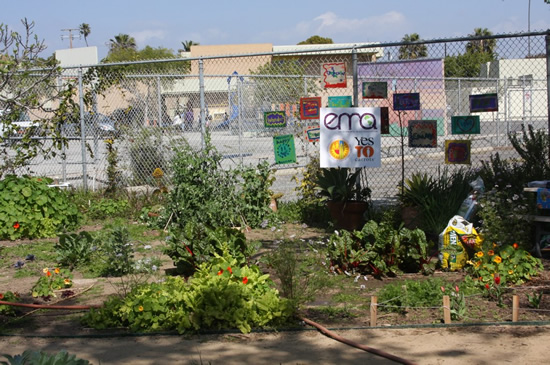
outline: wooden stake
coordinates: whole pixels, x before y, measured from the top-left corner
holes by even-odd
[[[370,311],[370,326],[374,327],[375,326],[377,325],[377,298],[376,296],[372,296],[371,298]]]
[[[517,322],[519,317],[519,298],[517,295],[513,295],[513,305],[512,312],[513,310],[512,316],[512,320],[513,322]]]
[[[451,322],[450,302],[450,298],[448,295],[444,295],[446,296],[443,296],[443,300],[444,318],[444,323],[446,324],[450,324]]]

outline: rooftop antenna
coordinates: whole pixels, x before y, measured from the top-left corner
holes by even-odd
[[[76,28],[70,28],[68,29],[61,29],[61,31],[70,33],[68,34],[70,35],[62,35],[61,38],[62,40],[68,38],[70,41],[70,48],[72,49],[73,47],[72,40],[76,38],[77,36],[72,33],[74,31],[80,31],[80,29]],[[81,36],[79,32],[78,37],[78,39],[81,39]]]

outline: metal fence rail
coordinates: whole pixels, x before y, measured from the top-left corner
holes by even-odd
[[[168,172],[173,148],[186,143],[196,149],[204,147],[206,133],[210,134],[212,143],[224,157],[223,168],[231,168],[237,165],[254,165],[263,160],[269,161],[277,171],[274,190],[284,194],[284,199],[295,198],[293,175],[298,176],[311,157],[319,153],[319,144],[308,142],[304,137],[305,128],[319,124],[318,120],[300,120],[299,101],[301,97],[320,96],[324,106],[332,96],[352,96],[354,107],[389,107],[390,132],[382,136],[382,167],[363,171],[376,199],[395,197],[401,177],[401,165],[404,160],[406,178],[415,172],[439,173],[445,163],[445,139],[471,139],[471,167],[479,167],[482,160],[497,152],[504,157],[517,157],[508,140],[508,133],[521,132],[523,126],[532,125],[538,129],[548,129],[548,32],[525,34],[499,35],[483,39],[472,37],[405,43],[369,44],[330,50],[309,48],[304,51],[205,57],[110,65],[105,64],[65,69],[59,84],[70,82],[78,84],[78,98],[86,120],[83,140],[80,129],[69,125],[63,128],[69,144],[56,158],[45,160],[39,156],[17,172],[50,176],[57,180],[96,189],[106,186],[106,138],[114,134],[97,126],[102,123],[116,127],[115,146],[118,150],[120,183],[126,186],[152,184],[152,170],[159,166]],[[437,120],[437,148],[413,148],[408,146],[406,133],[409,120]],[[476,75],[458,76],[450,71],[458,65],[467,68],[466,50],[491,45],[495,60],[478,65]],[[346,88],[322,88],[320,77],[321,64],[344,61],[348,71]],[[295,164],[276,165],[273,148],[273,136],[293,134],[297,157]],[[451,116],[480,115],[482,133],[456,136],[452,134]],[[422,109],[400,113],[392,110],[392,93],[415,92],[420,94]],[[488,93],[498,94],[498,112],[470,113],[469,95]],[[362,99],[362,82],[383,81],[388,85],[388,97],[384,99]],[[288,126],[278,129],[264,127],[263,114],[268,111],[284,111]],[[112,83],[108,88],[96,92],[98,78],[90,77],[91,70],[103,70],[103,77]],[[419,48],[425,50],[425,57],[399,60],[399,55]],[[170,61],[172,67],[156,72],[154,68],[140,68]],[[93,103],[84,105],[84,95],[91,95]],[[451,171],[462,165],[446,165]],[[8,148],[18,148],[16,142]]]

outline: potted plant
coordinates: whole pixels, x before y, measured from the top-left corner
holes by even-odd
[[[360,169],[353,172],[346,168],[329,168],[322,170],[316,181],[316,189],[322,199],[327,202],[330,213],[338,228],[350,230],[360,229],[364,221],[364,214],[368,210],[371,191],[368,187],[361,187],[360,180]]]

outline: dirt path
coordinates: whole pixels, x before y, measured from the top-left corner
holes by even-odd
[[[0,354],[20,354],[26,349],[42,350],[53,353],[61,350],[65,350],[95,364],[131,364],[135,365],[156,364],[365,364],[393,364],[394,362],[346,345],[328,338],[313,329],[297,332],[207,335],[189,337],[177,336],[142,336],[110,338],[76,338],[70,339],[27,337],[0,337]],[[499,363],[522,364],[540,364],[548,362],[547,346],[550,341],[550,326],[482,326],[476,327],[424,328],[400,329],[395,328],[373,329],[335,330],[339,335],[358,343],[384,351],[419,364],[492,364]]]

